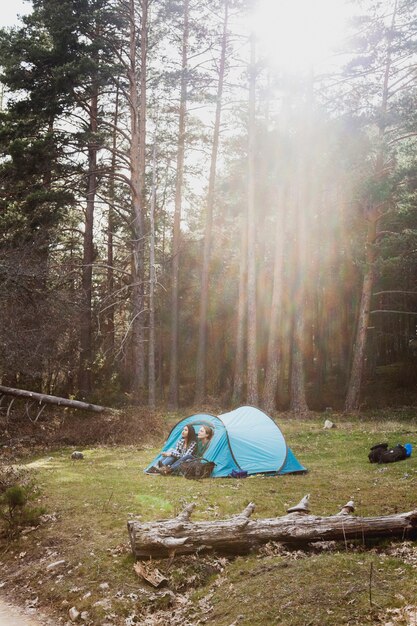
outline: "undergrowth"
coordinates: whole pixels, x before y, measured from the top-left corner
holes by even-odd
[[[0,464],[0,534],[10,541],[16,538],[25,526],[33,526],[39,524],[40,518],[45,511],[44,507],[31,504],[39,494],[39,491],[34,477],[27,471],[22,468],[18,468],[5,464]]]

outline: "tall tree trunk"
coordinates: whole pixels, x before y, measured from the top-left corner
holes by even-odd
[[[369,324],[370,309],[375,272],[375,263],[376,257],[375,246],[378,230],[378,224],[383,214],[378,206],[373,205],[367,212],[366,216],[368,223],[365,247],[366,255],[366,265],[358,314],[355,340],[353,350],[350,375],[345,404],[345,411],[355,411],[359,409],[361,387],[363,375],[366,349],[367,331]],[[375,167],[374,177],[376,181],[381,180],[384,175],[384,153],[383,144],[385,133],[387,108],[389,95],[389,83],[392,58],[391,43],[395,27],[397,8],[397,0],[395,0],[390,30],[388,36],[388,41],[379,120],[379,144]]]
[[[223,90],[225,70],[225,63],[227,44],[228,0],[225,0],[223,30],[220,59],[216,109],[211,158],[209,182],[207,197],[206,222],[205,227],[203,262],[201,285],[199,329],[199,333],[196,370],[196,380],[195,403],[201,403],[204,399],[206,388],[206,374],[207,324],[209,293],[209,281],[212,235],[213,210],[217,160],[219,140]]]
[[[350,362],[349,362],[351,339],[354,335],[352,320],[355,316],[352,312],[356,309],[355,302],[355,291],[354,286],[357,282],[352,272],[347,273],[347,259],[351,259],[352,253],[351,247],[352,243],[349,235],[348,216],[350,213],[346,198],[340,188],[337,200],[337,206],[338,218],[340,226],[340,247],[344,251],[343,258],[339,260],[339,271],[333,276],[334,282],[333,288],[334,292],[335,304],[333,315],[337,317],[337,323],[335,326],[337,330],[336,336],[337,340],[336,352],[336,356],[338,379],[338,386],[346,389],[349,372]]]
[[[86,397],[91,392],[92,386],[92,273],[94,258],[94,242],[93,235],[95,200],[97,181],[97,142],[96,135],[98,127],[98,83],[93,82],[89,113],[90,118],[89,129],[92,136],[88,148],[88,163],[87,186],[85,220],[83,250],[82,291],[82,303],[80,337],[80,360],[78,382],[80,397]]]
[[[47,301],[49,294],[48,285],[49,269],[50,247],[50,229],[46,228],[37,233],[33,248],[34,248],[33,266],[35,266],[33,287],[37,304],[34,308],[31,318],[31,322],[32,332],[34,337],[42,337],[43,315],[39,312],[43,310],[42,303]],[[52,184],[52,165],[55,153],[54,136],[54,117],[51,116],[48,123],[47,139],[48,139],[50,150],[43,175],[43,186],[49,193],[53,193]],[[37,366],[36,371],[26,376],[28,386],[35,391],[44,392],[45,382],[45,374],[48,369],[48,364],[41,352]],[[25,378],[21,375],[19,382],[21,384],[25,384]]]
[[[140,0],[141,14],[140,53],[141,60],[140,65],[140,92],[139,115],[139,180],[142,211],[142,231],[143,235],[139,243],[139,252],[141,261],[142,273],[142,279],[139,283],[143,314],[138,317],[138,331],[141,347],[137,355],[137,365],[138,387],[141,398],[146,386],[145,348],[146,344],[145,337],[145,293],[144,291],[146,283],[145,278],[145,254],[144,223],[146,211],[146,142],[147,100],[147,77],[148,33],[148,18],[149,4],[150,0]]]
[[[234,380],[232,400],[235,405],[242,401],[242,397],[244,385],[245,361],[245,328],[247,305],[247,216],[242,213],[241,220],[241,241],[240,252],[238,305],[236,329],[235,365],[234,374]]]
[[[132,250],[133,254],[132,273],[132,319],[131,323],[132,337],[132,389],[135,402],[141,402],[144,383],[144,347],[143,324],[144,311],[143,292],[144,270],[143,245],[144,229],[144,155],[146,136],[145,116],[146,112],[146,86],[141,85],[141,91],[140,98],[138,92],[136,59],[137,35],[135,13],[135,0],[129,0],[130,41],[129,58],[130,64],[128,72],[129,84],[129,99],[131,132],[130,155],[132,210],[133,216],[132,225],[133,235]],[[142,2],[142,27],[141,32],[145,39],[141,43],[141,59],[144,64],[141,68],[141,75],[146,74],[146,39],[147,1]]]
[[[361,297],[359,308],[355,341],[353,351],[350,376],[345,404],[345,411],[354,411],[359,408],[361,385],[363,376],[367,334],[367,330],[369,323],[369,317],[374,279],[374,268],[375,256],[373,243],[375,240],[377,228],[377,224],[376,220],[372,219],[368,221],[366,259],[366,268],[363,281]]]
[[[301,125],[299,138],[296,143],[298,155],[295,165],[294,187],[293,191],[294,203],[293,207],[294,225],[293,300],[292,332],[291,343],[291,360],[290,409],[297,417],[307,415],[309,411],[306,398],[305,379],[305,347],[306,343],[305,332],[305,316],[307,288],[307,273],[308,267],[307,260],[309,244],[307,237],[307,231],[311,236],[311,230],[307,226],[307,218],[311,215],[314,200],[313,169],[313,159],[311,148],[314,139],[312,118],[313,104],[313,76],[312,71],[307,84],[304,106],[300,110]]]
[[[308,409],[305,391],[304,352],[304,309],[305,287],[305,251],[304,213],[306,208],[303,204],[306,194],[301,192],[300,183],[305,191],[306,182],[302,178],[307,175],[304,170],[296,179],[297,190],[295,194],[295,241],[293,277],[293,321],[291,351],[291,374],[290,397],[290,410],[298,416],[302,416],[308,413]],[[300,169],[305,165],[305,161],[301,159]]]
[[[155,218],[156,196],[156,144],[155,142],[153,147],[152,168],[152,191],[150,205],[150,247],[149,256],[150,269],[149,292],[149,337],[148,360],[148,403],[151,408],[155,408],[156,402],[155,365],[155,287],[156,283],[155,266]]]
[[[115,180],[116,160],[117,138],[117,128],[119,112],[119,83],[117,82],[116,89],[114,117],[113,125],[112,148],[111,168],[109,186],[109,202],[108,213],[107,236],[107,265],[106,288],[107,297],[111,298],[114,290],[114,254],[113,241],[115,209]],[[114,303],[111,301],[106,310],[105,319],[105,338],[104,345],[106,357],[107,368],[109,369],[114,357],[115,335],[114,308]]]
[[[184,0],[184,21],[182,45],[182,66],[178,137],[176,183],[172,253],[171,307],[171,341],[170,364],[169,403],[170,408],[177,408],[179,400],[178,361],[179,310],[179,270],[181,239],[181,217],[184,173],[185,140],[186,124],[187,91],[188,75],[188,50],[189,28],[189,0]]]
[[[263,404],[265,409],[268,413],[272,413],[275,409],[275,401],[280,368],[281,353],[280,348],[280,339],[279,335],[281,314],[281,309],[283,297],[283,262],[284,258],[283,243],[285,223],[286,195],[281,188],[279,191],[276,220],[274,273],[273,280],[273,287],[269,326],[266,373],[263,394]]]
[[[292,347],[291,364],[291,369],[290,410],[297,416],[301,417],[308,414],[308,408],[305,390],[305,379],[303,354],[304,338],[304,321],[302,311],[298,309],[295,314],[294,319]]]
[[[249,74],[249,109],[248,132],[248,205],[247,209],[248,251],[248,304],[247,327],[247,349],[248,353],[247,364],[247,403],[254,405],[258,405],[258,383],[257,360],[257,317],[256,294],[256,226],[255,203],[255,144],[256,122],[255,118],[256,110],[256,73],[255,40],[253,35],[251,41],[251,54]]]

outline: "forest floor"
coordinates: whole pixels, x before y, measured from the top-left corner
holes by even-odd
[[[187,413],[159,417],[154,431],[148,424],[140,445],[76,446],[84,453],[84,460],[72,461],[73,446],[23,451],[12,462],[32,472],[40,489],[39,502],[47,511],[40,526],[25,529],[15,541],[0,543],[0,592],[20,606],[35,609],[57,624],[70,624],[69,610],[76,607],[79,623],[101,626],[165,625],[169,624],[230,626],[234,625],[331,626],[335,624],[417,625],[417,546],[415,542],[343,543],[325,543],[306,550],[286,550],[282,545],[270,544],[249,556],[233,558],[200,555],[152,562],[168,578],[168,586],[156,590],[136,575],[126,528],[127,519],[153,520],[175,516],[188,501],[198,504],[192,519],[217,519],[237,514],[252,500],[256,505],[255,517],[277,517],[310,492],[312,514],[331,515],[353,497],[358,516],[379,515],[415,509],[417,488],[417,410],[399,409],[349,418],[335,413],[314,414],[309,420],[292,420],[282,414],[277,420],[294,454],[309,470],[307,474],[272,477],[256,476],[241,480],[217,479],[197,481],[143,474],[143,468],[153,459],[171,425]],[[416,453],[406,461],[382,466],[369,464],[367,456],[370,446],[383,440],[392,444],[412,442]],[[332,430],[323,430],[324,419],[331,419],[337,426]]]

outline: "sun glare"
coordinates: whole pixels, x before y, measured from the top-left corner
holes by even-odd
[[[349,14],[347,4],[342,0],[270,0],[259,0],[251,21],[251,27],[256,36],[260,53],[266,56],[271,64],[277,67],[290,72],[299,72],[305,70],[310,70],[318,64],[328,63],[334,51],[344,39],[346,30],[346,21]]]

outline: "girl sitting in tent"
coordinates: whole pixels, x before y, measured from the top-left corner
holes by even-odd
[[[203,458],[213,436],[214,432],[211,427],[206,425],[202,425],[198,432],[197,439],[197,449],[196,454],[197,458]]]
[[[155,470],[164,474],[168,474],[177,471],[179,467],[184,460],[192,458],[197,446],[197,442],[194,427],[185,425],[182,431],[181,437],[178,441],[175,448],[162,453],[164,459],[158,463],[159,467],[156,467]]]
[[[158,463],[159,467],[154,469],[160,473],[166,475],[179,472],[183,463],[193,459],[198,459],[203,458],[213,436],[213,430],[210,426],[203,425],[199,430],[196,440],[193,426],[185,426],[182,432],[181,438],[178,442],[175,449],[162,452],[163,460]]]

